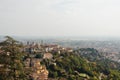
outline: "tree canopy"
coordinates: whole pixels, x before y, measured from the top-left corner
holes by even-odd
[[[13,39],[12,37],[6,36],[5,39],[6,37],[5,41],[0,42],[0,45],[1,49],[0,49],[2,52],[0,54],[0,66],[1,64],[0,68],[1,72],[0,70],[0,80],[25,80],[26,78],[25,79],[24,67],[22,57],[23,59],[23,54],[21,50],[22,45],[21,44],[21,43]]]

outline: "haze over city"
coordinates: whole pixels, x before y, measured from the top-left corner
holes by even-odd
[[[55,36],[53,37],[60,36],[95,36],[100,37],[98,36],[109,37],[120,37],[120,22],[119,24],[120,18],[120,1],[118,0],[0,0],[0,35],[6,35],[25,36]]]

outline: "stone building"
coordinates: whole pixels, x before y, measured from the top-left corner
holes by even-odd
[[[48,80],[48,75],[49,73],[45,66],[42,66],[40,63],[40,59],[33,58],[31,59],[29,58],[25,60],[25,65],[28,70],[28,68],[32,70],[29,71],[31,71],[29,75],[32,80]]]

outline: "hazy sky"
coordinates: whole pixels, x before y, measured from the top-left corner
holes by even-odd
[[[9,35],[28,36],[116,36],[120,37],[120,0],[0,0],[0,35]]]

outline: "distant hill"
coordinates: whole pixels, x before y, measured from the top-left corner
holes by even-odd
[[[120,73],[119,69],[115,67],[117,63],[115,63],[107,59],[103,59],[101,55],[99,55],[99,53],[96,49],[90,48],[86,48],[88,49],[79,49],[83,52],[82,55],[75,52],[71,53],[60,53],[62,54],[55,53],[51,53],[53,54],[53,58],[51,59],[43,59],[41,62],[41,64],[45,65],[47,68],[49,72],[49,78],[52,78],[52,80],[86,80],[84,79],[89,80],[111,80],[109,79],[114,80],[119,80],[120,78]],[[110,64],[110,68],[109,66]],[[92,58],[94,59],[91,59]]]
[[[75,52],[84,58],[92,62],[95,62],[101,65],[103,65],[108,68],[119,69],[120,69],[120,63],[117,62],[105,57],[103,53],[100,52],[93,48],[81,48],[75,51]]]

